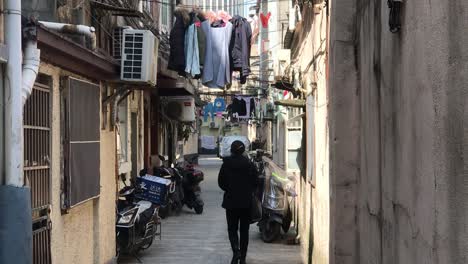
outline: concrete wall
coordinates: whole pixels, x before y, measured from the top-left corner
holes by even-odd
[[[330,124],[332,192],[331,263],[455,263],[466,263],[468,258],[468,189],[466,170],[468,162],[465,157],[467,150],[466,119],[466,88],[468,84],[468,2],[459,0],[445,2],[421,1],[404,1],[401,34],[391,34],[388,29],[388,9],[384,1],[332,0],[331,4],[330,31],[330,94],[331,107]]]
[[[314,5],[304,6],[302,14],[303,21],[298,24],[295,34],[291,51],[294,71],[301,73],[297,81],[302,88],[306,89],[306,122],[304,126],[306,130],[305,145],[303,149],[307,154],[305,171],[300,179],[298,204],[299,212],[299,231],[301,239],[301,244],[303,263],[326,264],[330,263],[330,182],[330,157],[329,112],[328,103],[329,97],[327,84],[327,47],[328,19],[325,6],[322,2]]]
[[[115,160],[115,132],[101,130],[101,184],[100,197],[82,204],[70,210],[68,214],[61,213],[61,141],[60,133],[61,129],[60,118],[60,76],[71,76],[81,79],[85,79],[45,63],[41,63],[40,72],[51,77],[53,82],[52,99],[52,109],[53,113],[52,126],[52,198],[51,215],[52,227],[51,236],[52,258],[53,263],[68,263],[72,264],[93,263],[110,263],[115,255],[115,201],[116,197]]]

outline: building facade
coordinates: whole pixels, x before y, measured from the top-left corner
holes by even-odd
[[[302,180],[301,189],[300,232],[304,263],[464,263],[466,258],[466,230],[465,211],[466,189],[463,183],[465,161],[464,113],[463,90],[467,83],[466,48],[459,44],[465,42],[467,25],[466,16],[467,4],[460,1],[436,4],[423,2],[389,1],[390,5],[377,1],[319,1],[304,3],[300,6],[302,22],[296,24],[291,51],[293,64],[300,69],[302,86],[307,91],[306,122],[307,139],[304,147],[307,152],[306,178]]]

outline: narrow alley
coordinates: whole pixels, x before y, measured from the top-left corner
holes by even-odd
[[[222,199],[222,192],[217,185],[217,176],[222,161],[215,157],[200,158],[200,167],[205,174],[205,180],[202,185],[205,204],[205,212],[201,215],[197,215],[185,207],[180,216],[172,216],[163,221],[163,233],[162,240],[156,240],[152,247],[140,253],[139,257],[142,263],[147,264],[159,263],[182,264],[224,264],[230,262],[232,255],[229,244],[224,209],[220,206]],[[247,259],[249,264],[297,264],[301,263],[300,246],[286,245],[287,236],[283,240],[272,244],[266,244],[261,239],[256,225],[251,225],[249,251]],[[133,264],[140,263],[136,258],[126,256],[118,263]]]

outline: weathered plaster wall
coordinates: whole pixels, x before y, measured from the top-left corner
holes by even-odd
[[[331,154],[333,183],[332,188],[332,263],[455,263],[468,263],[468,188],[466,170],[467,164],[466,155],[468,139],[466,135],[466,89],[468,80],[468,2],[460,0],[444,2],[424,1],[404,1],[402,16],[403,28],[400,34],[391,34],[388,29],[388,9],[384,1],[334,0],[331,4],[331,34],[330,89],[332,106],[330,124],[332,145]]]
[[[329,126],[328,122],[329,118],[328,102],[329,98],[327,84],[327,47],[328,20],[325,3],[319,1],[316,5],[305,5],[302,13],[303,21],[298,25],[293,42],[292,60],[297,71],[301,73],[300,80],[302,87],[307,90],[306,125],[306,145],[307,157],[305,173],[306,177],[301,179],[299,207],[300,207],[299,220],[303,263],[328,264],[330,260],[330,201]]]
[[[115,190],[116,186],[115,175],[115,132],[101,131],[101,193],[99,198],[84,203],[70,210],[68,214],[62,215],[60,206],[61,174],[60,99],[60,76],[66,75],[84,79],[46,63],[41,63],[40,72],[51,77],[53,83],[52,100],[52,110],[53,114],[52,125],[52,198],[51,215],[52,227],[51,236],[52,258],[53,263],[68,263],[72,264],[93,263],[99,264],[112,262],[115,254],[115,205]]]
[[[356,65],[355,42],[355,33],[353,29],[355,25],[356,0],[329,0],[330,10],[330,19],[329,90],[329,102],[330,112],[329,116],[330,142],[330,207],[330,263],[361,264],[357,258],[359,245],[357,238],[358,229],[356,204],[359,188],[358,184],[360,169],[359,165],[360,157],[360,139],[359,128],[360,124],[359,109],[359,91],[356,84],[358,80]]]

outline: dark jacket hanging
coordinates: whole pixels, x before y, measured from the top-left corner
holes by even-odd
[[[232,112],[238,114],[238,116],[245,116],[247,113],[246,101],[243,99],[234,98],[232,104]]]
[[[168,65],[168,69],[175,71],[177,71],[180,75],[185,76],[185,55],[184,51],[185,43],[185,33],[190,21],[190,16],[188,10],[179,7],[174,10],[175,22],[170,34],[170,53]]]
[[[230,44],[231,62],[232,69],[240,72],[241,76],[241,84],[245,84],[246,80],[250,73],[250,57],[252,32],[250,24],[246,19],[240,16],[236,15],[230,20],[233,25],[233,31]]]

